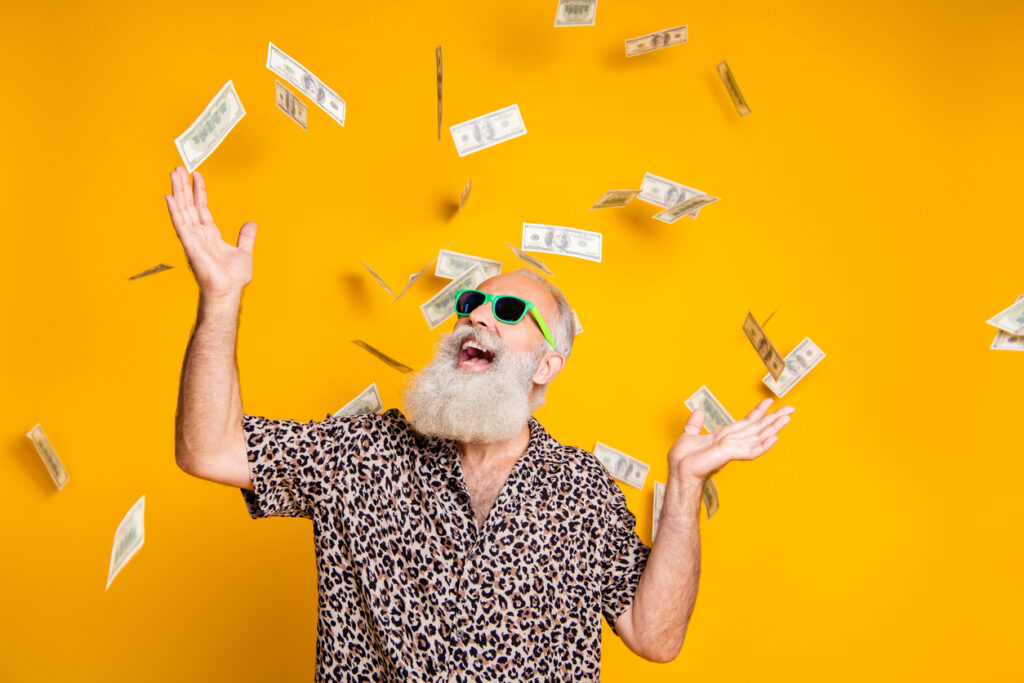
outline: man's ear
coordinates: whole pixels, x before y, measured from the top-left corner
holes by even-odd
[[[561,370],[565,366],[566,358],[563,354],[556,352],[548,352],[539,365],[533,377],[533,382],[540,385],[548,384]]]

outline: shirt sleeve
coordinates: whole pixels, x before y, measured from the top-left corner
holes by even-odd
[[[636,518],[627,506],[625,496],[616,484],[608,477],[610,490],[606,504],[605,534],[601,548],[601,567],[602,571],[601,590],[602,612],[613,632],[618,635],[615,625],[617,618],[632,605],[639,582],[646,565],[650,550],[641,540],[635,530]]]
[[[338,445],[331,427],[331,417],[321,421],[302,422],[289,420],[275,420],[255,415],[243,414],[243,432],[247,448],[248,466],[254,490],[240,489],[249,513],[253,519],[274,516],[312,518],[316,507],[329,491],[336,471]]]

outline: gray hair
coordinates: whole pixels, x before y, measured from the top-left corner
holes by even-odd
[[[546,321],[554,339],[554,350],[568,358],[572,349],[575,333],[575,325],[572,310],[566,298],[560,289],[532,270],[524,267],[511,272],[523,274],[542,284],[555,300],[556,304],[556,315],[554,320]]]

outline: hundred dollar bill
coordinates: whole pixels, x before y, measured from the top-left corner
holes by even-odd
[[[687,24],[643,36],[625,40],[626,56],[629,57],[659,49],[685,43],[687,39]]]
[[[374,381],[373,383],[333,415],[334,417],[376,413],[382,409],[383,405],[377,388]]]
[[[437,46],[435,51],[436,61],[437,102],[438,139],[440,142],[442,135],[442,46]]]
[[[702,498],[706,511],[707,519],[710,519],[719,508],[719,497],[717,488],[710,476],[705,483],[702,492]]]
[[[625,206],[635,197],[639,194],[639,190],[610,190],[605,193],[590,209],[615,208]]]
[[[396,295],[393,291],[377,273],[364,262],[360,261],[361,265],[373,276],[380,286],[397,300],[401,298],[416,281],[435,263],[436,259],[430,262],[420,271],[409,276],[406,286]]]
[[[601,233],[594,232],[560,226],[540,224],[524,223],[522,237],[522,250],[566,255],[601,263],[602,237]]]
[[[305,130],[307,130],[307,118],[306,105],[293,93],[279,81],[275,78],[276,90],[276,101],[277,107]]]
[[[403,373],[410,373],[414,370],[408,366],[385,354],[362,340],[352,340],[353,343],[362,348],[382,361],[391,367]]]
[[[781,355],[767,338],[762,329],[749,311],[743,325],[743,330],[746,335],[774,379],[778,380],[785,369],[785,362]]]
[[[448,279],[454,278],[469,270],[475,265],[479,265],[483,271],[486,279],[499,274],[502,268],[502,262],[441,249],[436,260],[435,276]]]
[[[685,405],[691,412],[700,409],[704,412],[704,427],[709,433],[735,421],[720,402],[706,386],[702,386],[694,394],[685,401]]]
[[[470,270],[464,272],[454,279],[420,307],[421,311],[428,323],[430,329],[434,329],[455,313],[454,305],[456,292],[463,289],[470,289],[475,287],[486,278],[485,272],[479,264],[474,264]]]
[[[299,63],[268,41],[268,54],[266,68],[283,78],[312,100],[324,111],[344,127],[346,113],[346,106],[345,101]]]
[[[602,463],[614,477],[638,489],[642,489],[644,485],[649,469],[647,464],[633,457],[597,441],[593,453]]]
[[[1007,332],[1013,334],[1024,333],[1024,300],[1019,298],[1015,303],[988,320],[987,323]]]
[[[470,154],[522,135],[527,134],[517,103],[504,108],[452,126],[450,130],[460,157]]]
[[[677,221],[684,216],[691,215],[693,211],[713,202],[719,200],[719,198],[704,194],[696,197],[692,197],[664,210],[653,217],[664,222],[671,224]]]
[[[718,73],[730,96],[739,115],[743,117],[751,113],[751,111],[742,94],[726,61],[722,61],[716,67]]]
[[[136,274],[128,278],[129,280],[133,280],[167,270],[172,268],[172,266],[162,263],[158,264],[158,265]]]
[[[785,357],[786,367],[778,380],[773,379],[770,374],[765,376],[762,381],[777,397],[781,398],[815,366],[825,357],[825,353],[814,344],[809,338],[804,338],[798,346]]]
[[[144,494],[132,507],[121,521],[115,533],[114,538],[106,588],[108,589],[113,579],[142,546],[144,542],[144,517],[145,499]]]
[[[702,492],[702,499],[708,519],[710,519],[719,507],[719,500],[717,487],[710,477],[705,482]],[[652,532],[652,544],[656,538],[665,492],[665,484],[655,481],[654,484],[654,502]]]
[[[60,459],[53,448],[38,422],[26,435],[33,443],[48,472],[59,490],[68,482],[69,476]]]
[[[459,209],[461,210],[467,202],[472,186],[472,177],[470,177],[467,183],[462,191],[460,196]]]
[[[559,0],[556,14],[555,27],[574,26],[595,26],[597,0]]]
[[[192,173],[219,145],[230,131],[246,113],[234,88],[233,83],[230,79],[186,131],[174,141],[188,173]]]
[[[573,310],[574,328],[574,334],[577,335],[581,334],[583,331],[579,318],[575,310]]]
[[[516,255],[520,260],[554,278],[554,273],[541,261],[532,255],[528,254],[511,244],[506,242],[506,244]]]
[[[1003,330],[999,330],[990,348],[994,350],[1005,350],[1024,351],[1024,335],[1013,335]],[[1024,295],[1020,295],[1016,301],[1020,302],[1024,301]]]
[[[654,486],[652,525],[652,545],[656,538],[661,512],[663,506],[665,490],[665,483],[655,480]]]
[[[707,194],[701,191],[652,174],[647,172],[644,178],[638,198],[643,201],[657,205],[663,208],[668,208],[693,197]],[[697,218],[699,211],[699,207],[690,214],[693,218]]]

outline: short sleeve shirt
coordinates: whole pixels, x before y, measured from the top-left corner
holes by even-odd
[[[243,425],[253,490],[241,489],[250,517],[303,517],[313,520],[318,582],[316,681],[599,681],[602,614],[615,632],[615,621],[631,604],[650,551],[635,532],[636,521],[615,481],[591,452],[558,443],[531,417],[529,446],[514,465],[482,528],[478,530],[454,441],[420,435],[396,408],[382,413],[300,422],[244,414]]]

